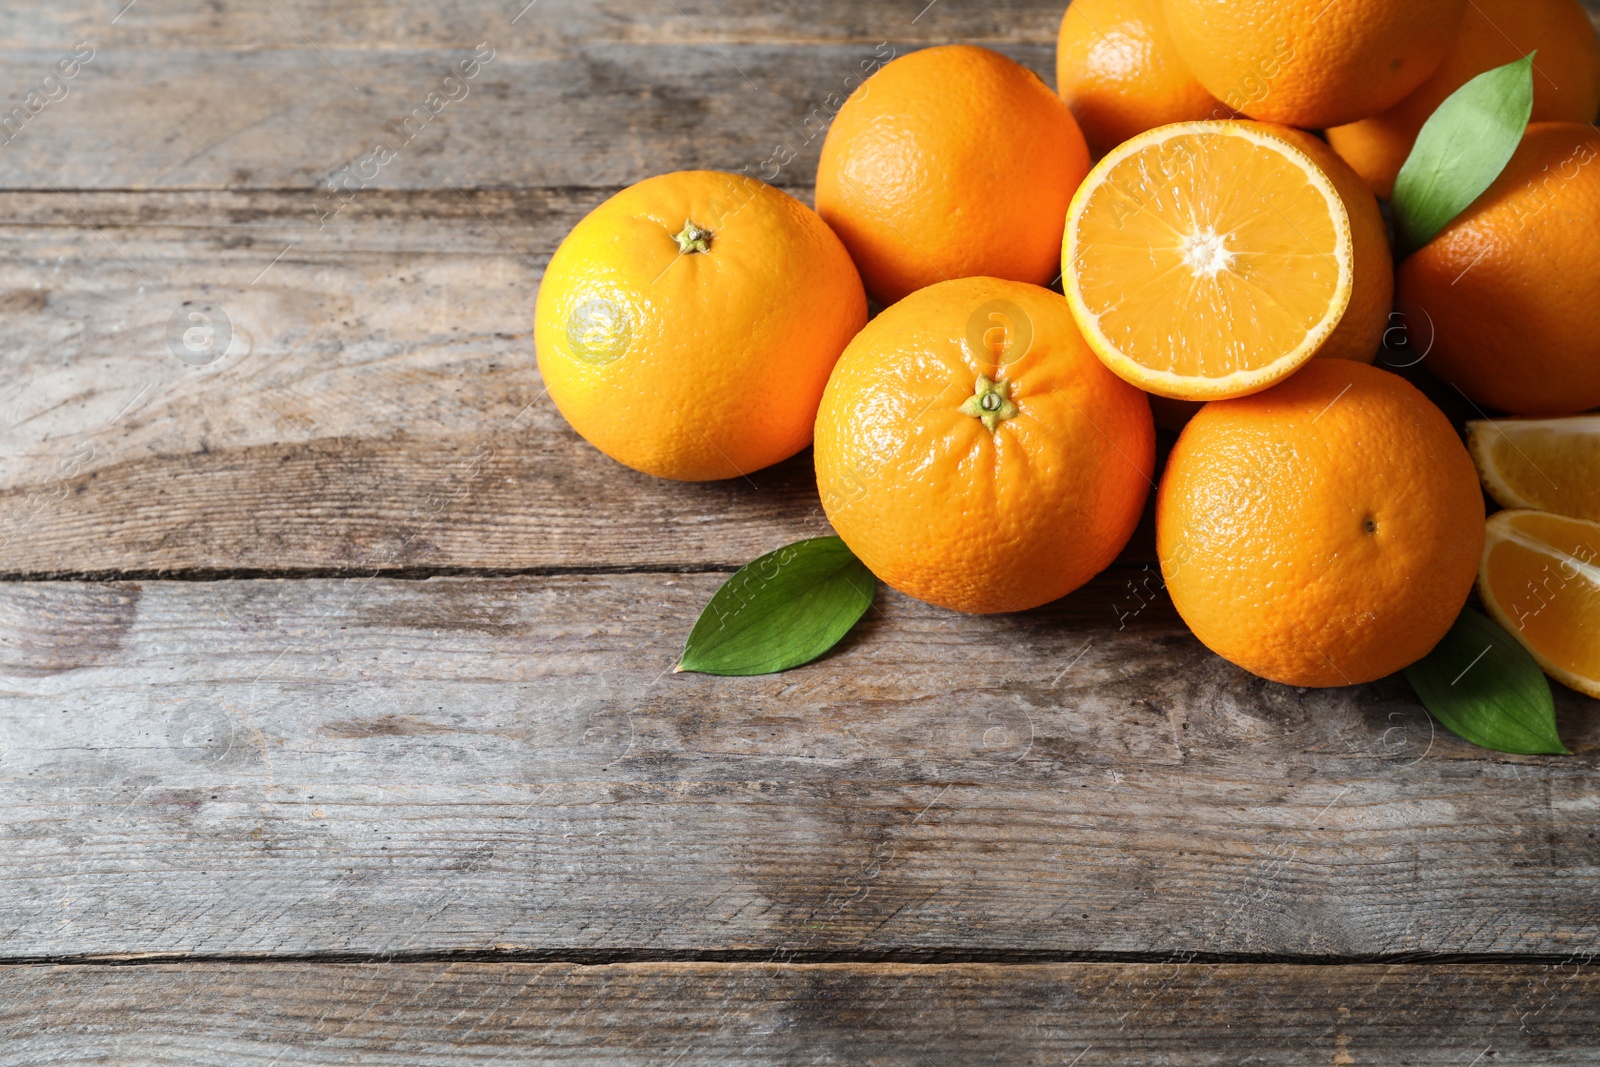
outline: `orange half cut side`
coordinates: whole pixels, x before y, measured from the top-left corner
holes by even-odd
[[[1197,121],[1163,126],[1135,137],[1106,155],[1081,185],[1070,206],[1063,245],[1063,284],[1079,328],[1093,349],[1114,372],[1148,392],[1177,399],[1205,400],[1239,396],[1265,389],[1309,360],[1338,324],[1350,300],[1353,266],[1351,229],[1343,202],[1329,178],[1306,153],[1281,137],[1237,121]]]

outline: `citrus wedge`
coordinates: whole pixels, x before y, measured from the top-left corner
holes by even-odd
[[[1600,520],[1600,414],[1560,418],[1477,420],[1467,422],[1468,445],[1485,488],[1496,501],[1506,508],[1532,508],[1584,519]]]
[[[1257,125],[1228,120],[1176,123],[1148,131],[1112,150],[1087,176],[1070,205],[1063,245],[1063,284],[1081,333],[1111,370],[1148,392],[1177,399],[1206,400],[1245,395],[1268,387],[1308,361],[1337,326],[1350,301],[1353,273],[1352,237],[1347,211],[1331,180],[1302,149]]]
[[[1498,512],[1487,521],[1485,547],[1479,575],[1479,592],[1491,615],[1526,648],[1549,676],[1587,695],[1600,698],[1600,524],[1538,511],[1520,509]]]

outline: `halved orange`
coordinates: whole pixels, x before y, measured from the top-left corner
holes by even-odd
[[[1587,695],[1600,698],[1600,524],[1528,509],[1500,511],[1487,521],[1485,547],[1479,574],[1479,592],[1491,615],[1517,639],[1551,677]]]
[[[1467,422],[1468,445],[1485,488],[1496,501],[1506,508],[1533,508],[1584,519],[1600,520],[1600,414],[1555,418],[1476,420]]]
[[[1199,121],[1166,125],[1137,136],[1109,152],[1084,180],[1070,205],[1063,245],[1063,287],[1083,336],[1111,370],[1148,392],[1177,399],[1204,400],[1239,396],[1265,389],[1307,362],[1336,327],[1350,302],[1353,274],[1352,235],[1347,211],[1332,181],[1301,148],[1258,124],[1229,121]]]

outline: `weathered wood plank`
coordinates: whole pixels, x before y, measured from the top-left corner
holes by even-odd
[[[1562,690],[1560,727],[1575,757],[1499,757],[1438,732],[1398,678],[1345,690],[1302,692],[1252,679],[1203,650],[1163,602],[1138,609],[1137,570],[1123,570],[1049,608],[1015,617],[965,618],[887,594],[862,630],[822,663],[779,676],[731,680],[669,673],[685,632],[721,576],[648,574],[488,579],[0,584],[0,955],[11,959],[134,953],[391,953],[424,950],[756,951],[807,960],[868,952],[909,959],[940,951],[1201,952],[1330,956],[1405,953],[1564,953],[1600,947],[1600,799],[1593,789],[1600,737],[1595,703]]]
[[[681,0],[669,5],[623,0],[502,0],[489,4],[447,0],[422,5],[406,0],[280,0],[271,5],[250,4],[247,0],[168,0],[159,4],[140,3],[123,12],[125,0],[104,4],[16,5],[0,13],[0,48],[30,48],[101,36],[121,49],[168,49],[177,46],[269,51],[305,49],[307,40],[330,51],[410,50],[470,47],[487,38],[500,38],[524,50],[569,48],[594,43],[713,45],[783,43],[869,43],[888,39],[931,45],[951,42],[1052,45],[1066,4],[1061,0],[994,0],[981,4],[933,0],[770,0],[761,3]],[[1582,0],[1593,16],[1600,18],[1600,0]]]
[[[1300,966],[1058,964],[1023,966],[644,964],[581,967],[566,964],[418,963],[0,967],[0,1065],[44,1063],[289,1065],[522,1063],[956,1064],[1161,1064],[1177,1067],[1258,1063],[1371,1065],[1576,1064],[1600,1060],[1600,969],[1590,966]]]
[[[981,5],[923,0],[771,0],[762,3],[721,0],[676,0],[674,4],[618,0],[501,0],[491,3],[450,0],[422,4],[409,0],[275,0],[274,5],[256,5],[244,0],[166,0],[159,4],[140,3],[111,23],[127,0],[114,4],[67,3],[13,8],[0,15],[0,47],[31,47],[101,34],[119,48],[158,49],[205,47],[221,50],[306,50],[308,40],[327,51],[412,50],[470,47],[489,37],[526,50],[568,48],[597,43],[709,45],[867,43],[896,38],[930,45],[949,42],[1053,44],[1065,0],[995,0]]]
[[[129,50],[106,45],[66,84],[67,95],[31,116],[0,153],[0,189],[326,188],[349,177],[348,188],[549,187],[623,185],[662,171],[706,166],[810,185],[826,124],[867,65],[914,47],[904,42],[782,45],[706,44],[588,44],[549,55],[525,55],[489,40],[493,54],[470,81],[445,83],[460,62],[470,62],[476,45],[429,51],[224,51],[209,47]],[[56,50],[1,52],[9,68],[49,75],[60,56]],[[1046,76],[1054,62],[1051,45],[1004,45],[1001,49]],[[763,167],[782,144],[795,154],[781,172]]]

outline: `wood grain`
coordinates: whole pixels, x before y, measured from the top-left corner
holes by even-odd
[[[870,4],[843,0],[768,0],[763,3],[691,0],[659,4],[623,0],[503,0],[487,3],[465,0],[275,0],[271,6],[240,0],[168,0],[160,4],[139,4],[111,24],[122,4],[107,9],[84,3],[12,8],[0,15],[0,47],[26,48],[103,33],[122,48],[152,50],[200,46],[221,51],[309,51],[307,40],[328,52],[393,51],[471,47],[492,33],[525,50],[569,49],[589,44],[677,44],[705,48],[733,44],[815,45],[901,39],[928,45],[951,42],[1053,44],[1065,5],[1061,0],[998,0],[980,5],[940,0],[879,0]]]
[[[498,36],[489,36],[434,50],[246,50],[183,46],[181,37],[160,51],[116,48],[111,37],[66,85],[66,97],[43,107],[0,152],[0,188],[42,190],[329,188],[351,165],[356,176],[348,188],[433,189],[456,187],[604,187],[629,184],[653,173],[702,167],[748,172],[769,181],[779,174],[761,168],[784,144],[796,157],[782,172],[787,183],[810,185],[825,126],[869,65],[915,47],[897,40],[836,44],[593,44],[524,53]],[[51,49],[0,54],[19,74],[16,105],[73,45],[70,35]],[[998,48],[1045,76],[1054,62],[1051,45],[1001,43]],[[471,80],[445,83],[481,42],[494,53]],[[384,145],[394,157],[363,172],[358,163]]]
[[[1593,790],[1600,735],[1595,703],[1563,691],[1560,728],[1575,757],[1500,757],[1435,731],[1402,680],[1331,691],[1298,691],[1253,679],[1202,649],[1163,601],[1138,609],[1140,570],[1122,570],[1049,608],[1013,617],[963,617],[887,594],[865,626],[823,662],[782,675],[734,680],[670,673],[684,635],[721,575],[634,574],[477,579],[0,584],[0,798],[0,954],[9,959],[155,953],[226,955],[480,951],[775,954],[779,959],[918,958],[941,953],[1226,953],[1328,957],[1431,953],[1567,953],[1600,947],[1600,799]]]
[[[12,195],[2,199],[27,223],[0,229],[9,253],[0,263],[0,386],[0,570],[13,574],[220,569],[276,570],[737,565],[784,542],[825,530],[807,454],[778,469],[715,485],[678,485],[637,475],[594,451],[568,428],[544,393],[531,348],[531,320],[540,264],[566,229],[604,194],[461,194],[374,194],[358,198],[336,222],[318,232],[306,197],[286,194]],[[227,354],[202,367],[181,360],[169,342],[169,322],[195,306],[232,328]]]
[[[982,4],[921,0],[768,0],[762,3],[683,0],[664,5],[625,0],[502,0],[491,3],[449,0],[420,4],[406,0],[276,0],[269,6],[241,0],[168,0],[159,4],[140,3],[112,21],[124,5],[60,4],[12,7],[0,13],[0,48],[30,49],[103,34],[119,48],[153,50],[183,47],[257,51],[306,50],[308,42],[329,52],[470,48],[491,33],[529,52],[602,43],[691,45],[869,43],[887,39],[929,45],[953,42],[1052,45],[1066,4],[1061,0],[992,0]],[[1593,16],[1600,17],[1600,2],[1582,0]]]
[[[397,965],[178,965],[0,968],[0,1064],[89,1063],[117,1065],[467,1065],[506,1060],[536,1064],[925,1064],[1220,1065],[1343,1065],[1590,1064],[1600,1057],[1600,969],[1575,965],[1292,967],[1184,964],[991,966],[645,964],[586,967],[558,964],[429,963]]]

